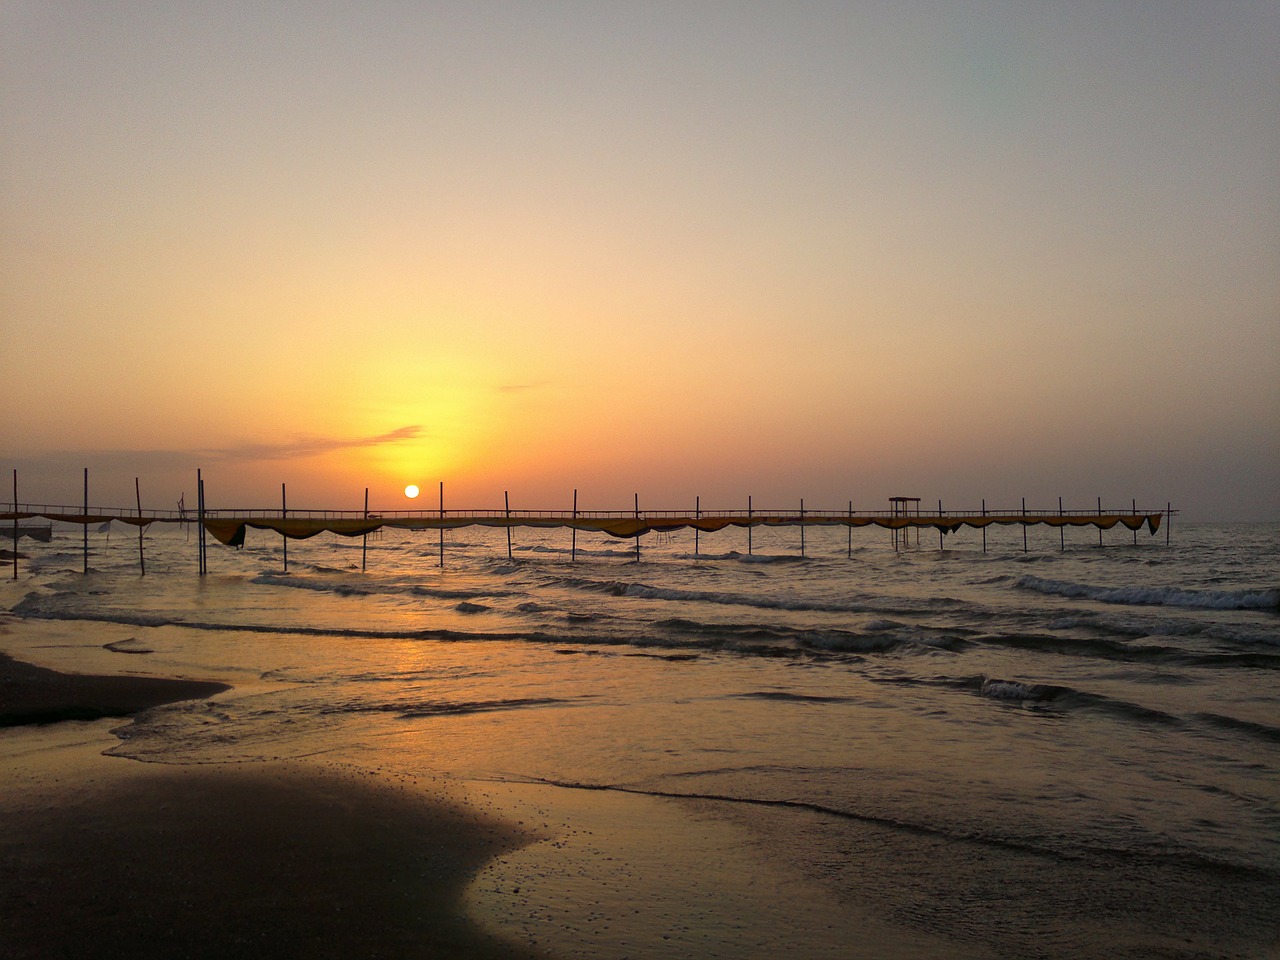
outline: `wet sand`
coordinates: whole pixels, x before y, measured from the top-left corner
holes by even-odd
[[[308,763],[166,765],[103,757],[114,721],[54,722],[116,716],[189,697],[208,697],[227,688],[220,684],[135,677],[74,677],[1,657],[0,667],[0,803],[0,923],[7,960],[42,957],[426,957],[531,958],[539,955],[489,936],[464,916],[460,900],[469,879],[490,859],[534,839],[509,824],[435,796],[418,784],[399,784],[353,769]]]

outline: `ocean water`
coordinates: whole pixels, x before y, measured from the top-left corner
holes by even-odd
[[[1280,525],[1178,525],[1166,534],[1069,531],[1062,550],[1057,531],[1006,529],[948,535],[925,532],[896,552],[886,531],[812,529],[775,529],[724,533],[649,535],[639,544],[579,533],[574,561],[568,531],[514,530],[510,558],[505,531],[462,529],[439,534],[388,531],[363,543],[330,536],[290,543],[287,573],[278,536],[252,531],[242,551],[210,545],[208,576],[198,577],[194,534],[171,528],[146,534],[147,575],[139,576],[134,529],[92,534],[89,575],[83,574],[79,531],[28,546],[18,582],[4,585],[1,650],[51,667],[225,679],[236,689],[218,698],[163,707],[118,728],[116,754],[153,763],[213,763],[319,756],[534,796],[580,825],[602,815],[598,797],[615,797],[619,816],[675,816],[698,828],[652,864],[611,862],[599,830],[547,836],[577,858],[556,874],[536,847],[479,877],[472,907],[509,932],[569,956],[771,956],[783,942],[791,956],[886,955],[896,930],[903,955],[1028,957],[1277,956],[1280,924]],[[575,913],[573,875],[601,894],[591,924]],[[769,881],[715,861],[731,845]],[[857,952],[850,939],[871,926],[892,933]],[[658,902],[666,933],[650,942],[656,915],[644,898]],[[681,886],[703,869],[703,889]],[[629,850],[657,849],[641,835]]]

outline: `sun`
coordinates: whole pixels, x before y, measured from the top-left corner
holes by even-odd
[[[410,499],[414,499],[418,497],[420,492],[419,486],[412,484],[405,486],[404,492],[405,496]]]

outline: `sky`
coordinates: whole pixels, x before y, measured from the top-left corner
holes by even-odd
[[[136,477],[147,507],[191,503],[200,468],[211,507],[272,507],[287,483],[290,507],[339,508],[405,508],[404,485],[421,485],[426,506],[490,508],[567,509],[576,488],[583,509],[704,507],[888,508],[888,496],[917,496],[945,507],[1095,505],[1175,506],[1190,520],[1280,519],[1280,4],[1273,0],[1008,2],[333,2],[83,2],[0,0],[0,470],[18,472],[20,502],[79,504],[87,467],[93,505],[132,506]]]

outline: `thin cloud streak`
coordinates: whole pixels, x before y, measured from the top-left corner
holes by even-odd
[[[318,436],[305,436],[278,443],[244,443],[228,447],[184,450],[129,450],[53,451],[39,457],[39,462],[48,463],[53,461],[102,467],[144,464],[157,469],[182,467],[194,462],[207,463],[237,463],[272,462],[290,459],[305,459],[336,451],[365,448],[419,439],[424,435],[421,425],[407,425],[377,436],[349,438]]]

